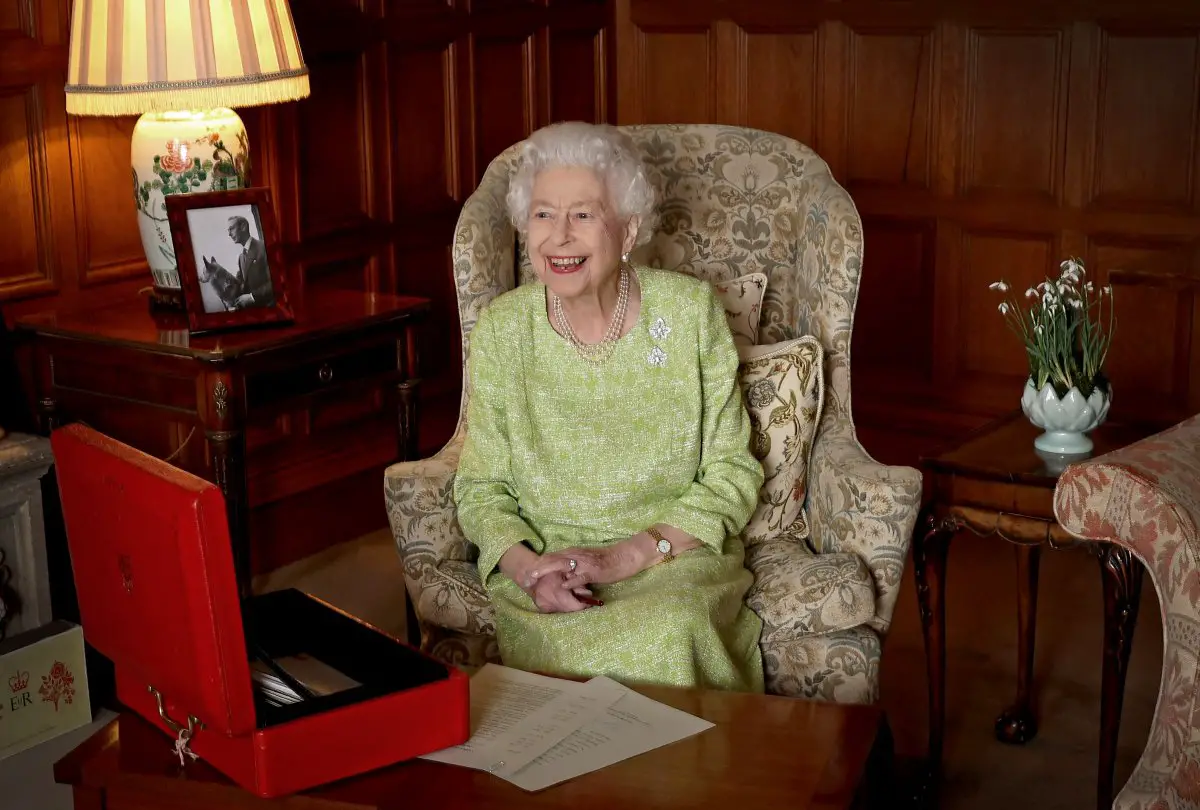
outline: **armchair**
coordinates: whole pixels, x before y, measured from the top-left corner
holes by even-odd
[[[1146,567],[1160,602],[1164,635],[1163,666],[1157,706],[1145,748],[1131,776],[1112,805],[1118,810],[1172,810],[1195,807],[1200,800],[1200,716],[1196,699],[1200,683],[1200,563],[1200,418],[1199,414],[1163,432],[1113,452],[1069,466],[1059,478],[1054,498],[1056,520],[1069,534],[1082,540],[1115,544],[1131,553]]]
[[[761,645],[768,692],[832,701],[867,703],[876,701],[882,640],[889,627],[920,499],[921,477],[915,469],[875,463],[857,441],[850,409],[849,348],[863,254],[861,223],[851,198],[833,179],[826,164],[807,146],[772,133],[725,126],[648,125],[625,127],[641,151],[659,193],[659,227],[652,241],[635,252],[633,261],[688,273],[714,283],[761,271],[769,277],[760,320],[759,344],[775,343],[804,335],[815,335],[824,347],[825,405],[810,459],[807,510],[811,531],[804,563],[777,551],[799,541],[783,535],[747,557],[759,602],[786,599],[799,611],[785,632],[764,633]],[[465,435],[466,382],[457,428],[449,442],[432,458],[392,465],[385,473],[385,498],[423,648],[443,660],[471,668],[497,658],[494,615],[475,566],[476,552],[457,524],[450,490]],[[452,250],[465,360],[469,352],[469,335],[481,311],[495,296],[536,278],[516,244],[503,202],[517,154],[515,145],[496,158],[461,211]],[[856,575],[875,600],[851,622],[826,622],[828,615],[848,616],[855,611],[822,611]]]

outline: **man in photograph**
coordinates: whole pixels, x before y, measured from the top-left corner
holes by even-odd
[[[265,248],[262,241],[251,236],[249,224],[245,218],[240,216],[229,217],[227,231],[229,236],[234,242],[242,247],[238,260],[241,282],[240,293],[234,302],[234,308],[241,309],[274,305],[275,301]]]

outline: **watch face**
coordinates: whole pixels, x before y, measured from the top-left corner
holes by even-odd
[[[671,544],[665,539],[660,539],[657,543],[657,550],[662,554],[666,554],[670,553],[671,549]]]

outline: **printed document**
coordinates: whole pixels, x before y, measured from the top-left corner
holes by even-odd
[[[608,678],[600,676],[583,683],[537,675],[489,663],[471,679],[471,737],[465,744],[422,756],[430,760],[487,771],[531,792],[541,789],[699,733],[714,724],[650,699]]]

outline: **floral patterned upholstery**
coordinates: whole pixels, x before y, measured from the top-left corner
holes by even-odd
[[[1128,548],[1146,567],[1160,601],[1165,637],[1160,691],[1147,745],[1134,771],[1113,804],[1120,810],[1180,810],[1200,806],[1200,704],[1196,703],[1200,680],[1200,547],[1200,419],[1198,415],[1162,433],[1100,457],[1069,466],[1060,477],[1055,494],[1055,515],[1063,529],[1079,539],[1112,543]]]
[[[786,633],[765,634],[761,642],[769,692],[827,700],[864,703],[876,701],[882,640],[890,624],[920,498],[921,476],[914,468],[884,466],[871,459],[856,439],[850,408],[849,348],[863,257],[862,225],[851,198],[833,179],[825,162],[807,146],[773,133],[716,125],[648,125],[624,127],[639,149],[660,195],[655,238],[634,253],[633,262],[682,271],[719,285],[756,272],[767,277],[757,340],[765,345],[812,334],[823,348],[825,401],[810,460],[806,509],[811,529],[806,549],[814,556],[839,555],[801,581],[835,583],[862,562],[874,583],[874,610],[855,617],[862,603],[846,591],[839,607],[811,589],[792,602],[810,613],[786,623]],[[424,646],[438,656],[471,669],[495,657],[493,613],[473,564],[476,553],[456,522],[450,488],[464,437],[465,384],[458,427],[450,442],[433,458],[393,465],[385,473],[385,498]],[[503,201],[518,152],[514,145],[496,158],[461,211],[453,244],[453,261],[465,359],[468,355],[470,333],[484,307],[496,296],[535,277],[508,221]],[[754,572],[760,588],[779,573],[766,563]],[[865,618],[864,623],[825,632],[812,615],[832,627]],[[802,541],[784,536],[772,543]],[[765,561],[781,558],[764,552]]]

